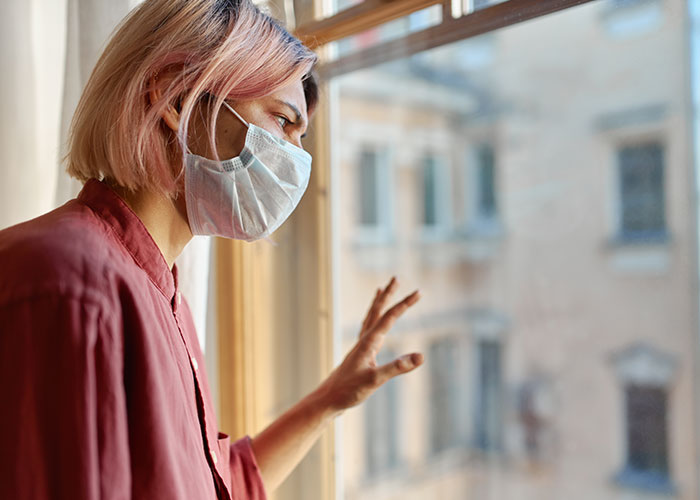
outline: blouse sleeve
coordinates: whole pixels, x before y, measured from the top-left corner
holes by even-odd
[[[250,437],[247,436],[231,444],[230,449],[230,464],[232,495],[232,499],[261,500],[266,500],[266,495],[260,470],[254,456]]]
[[[125,396],[123,386],[123,346],[119,335],[105,323],[100,306],[78,297],[63,297],[54,293],[0,304],[0,403],[0,498],[25,499],[71,499],[76,500],[129,498],[131,493],[131,484]]]

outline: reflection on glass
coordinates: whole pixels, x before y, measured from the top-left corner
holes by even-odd
[[[386,23],[361,33],[336,42],[337,52],[336,56],[343,56],[369,48],[378,44],[394,40],[412,33],[418,32],[439,24],[442,19],[442,6],[438,4],[413,13],[409,15]],[[345,8],[360,2],[340,2],[341,7]]]
[[[694,194],[687,92],[687,19],[682,1],[597,1],[514,27],[337,78],[337,208],[335,226],[340,228],[340,311],[344,349],[353,344],[370,295],[395,273],[407,292],[419,286],[424,298],[386,337],[387,359],[412,351],[424,352],[427,365],[381,389],[369,402],[343,416],[343,489],[346,500],[425,500],[550,500],[695,499],[698,495],[694,393],[696,318]]]

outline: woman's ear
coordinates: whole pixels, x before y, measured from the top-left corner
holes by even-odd
[[[151,105],[154,105],[162,99],[162,87],[168,79],[167,77],[159,79],[157,74],[152,76],[149,82],[149,98]],[[161,116],[163,120],[170,129],[177,133],[179,129],[179,121],[180,117],[178,111],[171,105],[169,105],[161,111]]]

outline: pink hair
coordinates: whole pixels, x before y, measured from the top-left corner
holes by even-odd
[[[218,97],[213,104],[210,137],[213,142],[216,118],[224,98],[244,100],[260,98],[296,81],[303,81],[309,109],[316,105],[317,88],[311,69],[317,57],[270,17],[262,13],[248,0],[147,0],[130,13],[113,36],[95,67],[83,93],[72,121],[68,159],[68,174],[84,181],[90,178],[110,178],[120,185],[132,190],[144,188],[170,196],[177,194],[177,178],[181,175],[189,121],[193,111],[200,98],[211,93]],[[162,120],[162,113],[170,106],[179,111],[178,148],[173,142],[173,134]],[[175,75],[162,90],[161,98],[152,105],[149,96],[151,82],[160,75]]]

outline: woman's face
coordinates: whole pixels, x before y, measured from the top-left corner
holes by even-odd
[[[244,120],[266,130],[276,137],[283,139],[301,148],[301,141],[306,132],[308,119],[302,82],[298,81],[260,99],[241,101],[226,100],[228,104],[239,113]],[[224,160],[238,156],[244,147],[247,128],[226,106],[222,106],[217,119],[215,140],[219,159]],[[193,153],[211,159],[216,158],[211,149],[208,132],[209,124],[208,104],[204,102],[193,113],[190,128],[188,146]]]

